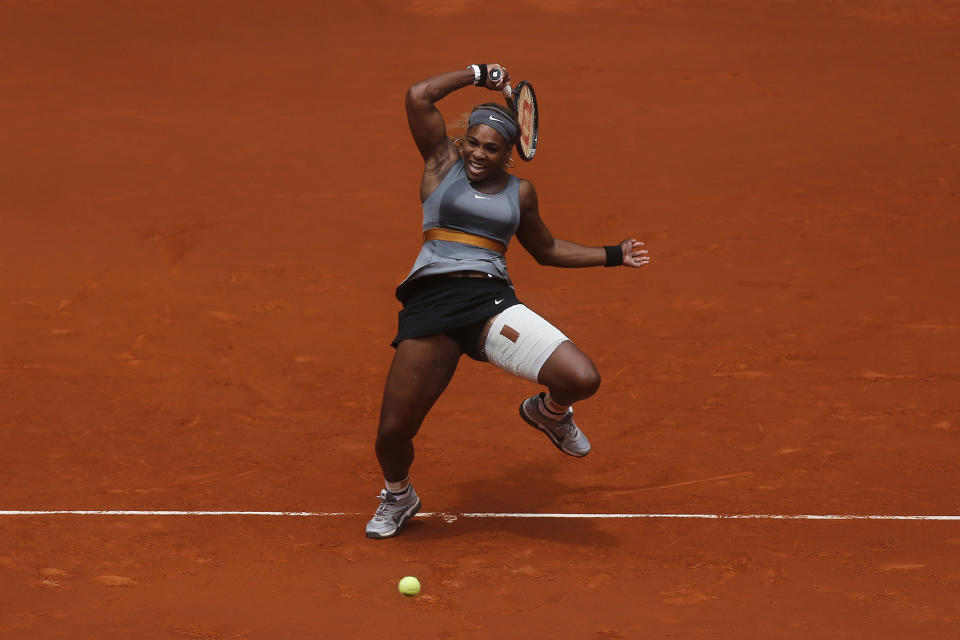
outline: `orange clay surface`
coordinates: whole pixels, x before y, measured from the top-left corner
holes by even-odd
[[[419,638],[944,639],[960,634],[960,521],[519,520],[418,518],[395,540],[374,542],[362,535],[381,485],[372,445],[398,305],[392,295],[419,248],[418,159],[401,104],[406,86],[426,76],[481,61],[506,63],[515,80],[533,80],[542,108],[541,146],[535,162],[515,169],[537,185],[544,219],[557,236],[599,246],[635,235],[646,242],[654,261],[642,270],[540,268],[516,245],[507,254],[520,298],[571,336],[597,362],[605,383],[576,413],[595,448],[583,461],[565,457],[517,417],[517,404],[537,387],[467,359],[422,428],[413,478],[428,513],[504,512],[959,515],[960,485],[960,2],[944,0],[486,2],[406,0],[354,2],[0,1],[0,510],[272,510],[346,513],[332,517],[0,515],[0,638]],[[440,103],[449,123],[493,94],[469,87]],[[421,578],[422,595],[404,599],[395,589],[404,574]]]

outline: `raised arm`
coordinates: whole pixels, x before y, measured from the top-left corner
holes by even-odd
[[[433,178],[438,175],[442,176],[457,157],[457,150],[447,135],[445,123],[435,103],[453,91],[475,84],[474,71],[469,68],[460,71],[453,71],[433,76],[412,85],[406,92],[405,103],[408,122],[412,135],[425,164],[421,194],[424,199],[436,187]],[[492,82],[487,79],[484,85],[486,89],[501,90],[509,81],[509,77],[505,70],[499,82]],[[487,71],[502,67],[497,64],[486,65]]]
[[[424,160],[428,164],[440,157],[447,156],[453,147],[447,135],[444,121],[435,103],[453,91],[474,84],[474,74],[468,69],[466,70],[449,72],[431,77],[416,83],[407,90],[405,101],[408,123],[415,142]]]
[[[608,264],[608,255],[615,255],[616,251],[612,246],[609,252],[606,247],[591,247],[560,239],[554,238],[540,216],[537,197],[533,184],[521,179],[519,191],[521,214],[516,236],[520,243],[534,258],[541,265],[571,268],[601,266],[626,266],[638,268],[648,264],[650,260],[647,250],[643,249],[643,243],[631,238],[622,241],[618,246],[622,255],[620,264]]]

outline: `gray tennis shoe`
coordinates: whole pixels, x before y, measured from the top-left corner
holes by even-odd
[[[408,495],[401,499],[384,489],[379,495],[381,502],[374,515],[366,525],[366,538],[382,539],[395,536],[411,517],[418,513],[421,507],[420,499],[410,484]]]
[[[566,454],[577,457],[586,456],[592,448],[586,436],[574,423],[572,406],[561,418],[556,419],[546,415],[541,410],[541,399],[546,394],[542,392],[533,396],[521,403],[519,410],[521,417],[532,426],[546,434],[553,444]]]

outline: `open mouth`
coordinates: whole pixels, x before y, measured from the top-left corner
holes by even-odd
[[[483,165],[478,164],[473,161],[468,161],[468,167],[472,173],[477,174],[484,172],[487,168]]]

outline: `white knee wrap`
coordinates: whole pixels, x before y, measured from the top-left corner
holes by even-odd
[[[514,305],[495,317],[487,335],[484,345],[484,353],[488,361],[500,368],[512,374],[536,383],[540,369],[557,347],[568,338],[543,318],[523,305]]]

